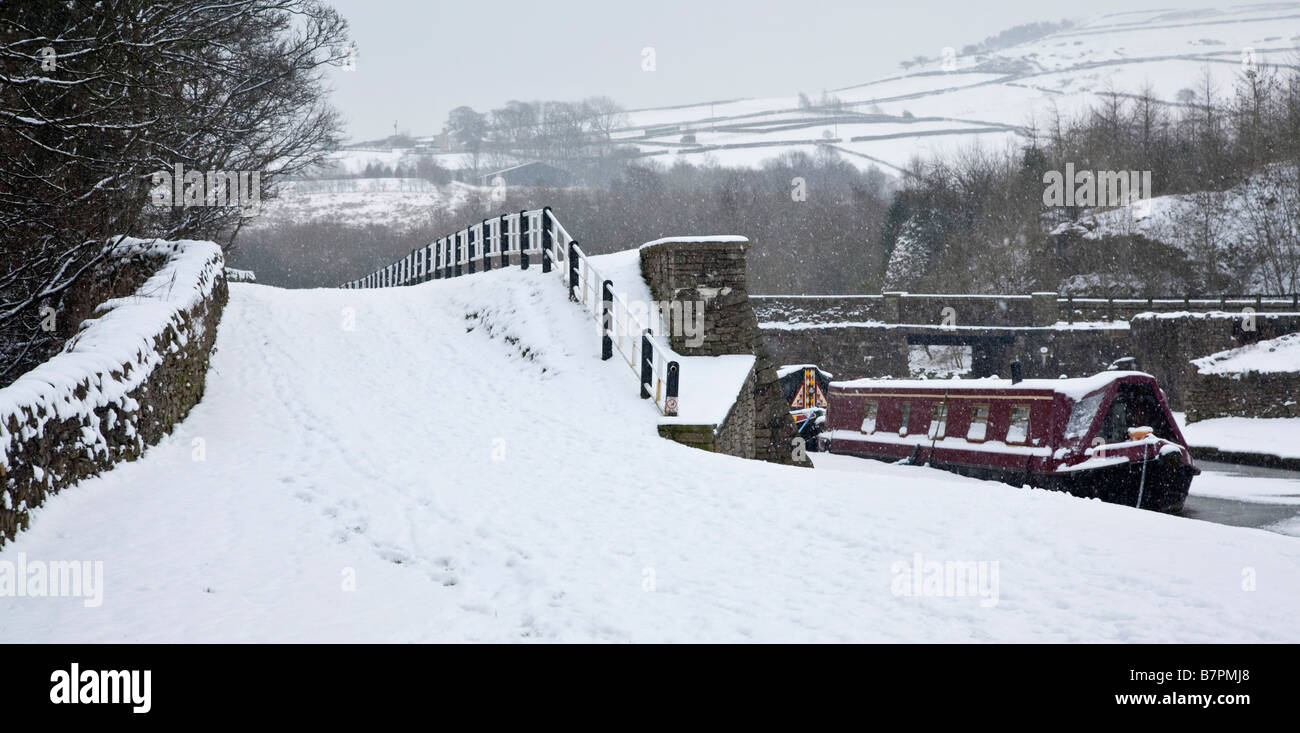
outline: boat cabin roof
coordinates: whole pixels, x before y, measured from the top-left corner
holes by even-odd
[[[925,380],[863,379],[830,382],[830,389],[858,393],[880,393],[886,396],[910,392],[923,392],[927,396],[961,392],[995,396],[1030,395],[1060,395],[1074,401],[1121,381],[1155,381],[1154,377],[1143,372],[1127,371],[1107,371],[1088,377],[1060,379],[1027,379],[1016,382],[1000,378],[964,379],[960,378]]]
[[[1090,377],[1059,379],[1029,379],[1014,383],[1006,378],[917,380],[867,379],[831,382],[829,414],[834,427],[853,431],[866,414],[862,403],[878,402],[880,412],[870,412],[871,430],[863,433],[899,432],[899,426],[912,420],[905,408],[916,403],[954,403],[943,414],[947,429],[958,435],[967,434],[972,418],[970,405],[983,402],[993,407],[984,411],[991,437],[1005,434],[1013,406],[1030,407],[1025,415],[1036,437],[1050,446],[1091,445],[1097,437],[1107,444],[1127,441],[1127,427],[1149,426],[1157,436],[1185,446],[1183,436],[1154,377],[1139,371],[1108,371]],[[931,419],[928,409],[915,419],[927,424]],[[983,429],[978,440],[985,441]],[[919,426],[908,426],[913,433]]]

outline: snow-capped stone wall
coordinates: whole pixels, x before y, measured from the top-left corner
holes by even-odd
[[[1213,380],[1202,379],[1191,362],[1203,356],[1300,330],[1300,315],[1281,313],[1259,313],[1249,317],[1240,312],[1211,311],[1202,312],[1142,313],[1131,319],[1130,347],[1142,370],[1155,376],[1168,396],[1172,409],[1188,412],[1191,419],[1206,419],[1217,414],[1237,414],[1219,411],[1237,409],[1221,403],[1229,395],[1216,393],[1215,388],[1208,386]],[[1232,392],[1251,389],[1239,380],[1229,380]]]
[[[692,346],[684,334],[674,332],[670,338],[672,350],[685,356],[716,356],[751,353],[756,361],[739,398],[712,438],[712,449],[732,455],[781,463],[792,463],[793,424],[776,375],[776,365],[768,351],[747,291],[746,260],[748,241],[742,237],[716,236],[657,240],[640,247],[641,269],[656,302],[681,301],[704,303],[703,342]],[[692,442],[684,436],[679,442]]]
[[[147,447],[161,441],[201,398],[217,325],[228,295],[221,248],[210,242],[125,239],[113,245],[112,257],[156,259],[157,271],[130,296],[104,301],[68,342],[63,351],[0,390],[0,545],[28,526],[31,510],[41,505],[47,496],[117,463],[139,457]]]
[[[1223,417],[1284,418],[1300,417],[1300,333],[1292,333],[1223,351],[1192,361],[1188,379],[1188,420],[1192,422]]]

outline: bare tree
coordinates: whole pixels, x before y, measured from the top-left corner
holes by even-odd
[[[235,171],[258,186],[246,198],[270,196],[275,178],[317,164],[337,141],[338,119],[323,100],[322,69],[345,58],[346,22],[318,0],[228,0],[215,4],[151,0],[106,0],[94,3],[21,3],[0,5],[0,227],[6,234],[6,247],[0,255],[0,380],[8,380],[47,356],[61,341],[60,334],[42,328],[42,308],[61,308],[64,297],[88,274],[106,265],[106,240],[117,235],[207,237],[231,243],[246,214],[237,207],[208,205],[206,189],[193,201],[152,209],[148,206],[155,174],[174,172],[176,164],[193,172]]]

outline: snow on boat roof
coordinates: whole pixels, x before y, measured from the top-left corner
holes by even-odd
[[[1089,377],[1058,379],[1026,379],[1014,384],[1010,379],[999,378],[963,379],[902,380],[869,378],[843,381],[832,381],[829,386],[833,389],[867,389],[872,388],[896,390],[900,389],[958,391],[1012,390],[1025,392],[1040,391],[1052,392],[1077,400],[1123,378],[1136,376],[1155,379],[1147,373],[1132,371],[1107,371]]]

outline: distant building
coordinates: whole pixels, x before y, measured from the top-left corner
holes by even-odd
[[[569,172],[539,161],[532,161],[481,175],[479,181],[482,186],[492,186],[499,177],[507,185],[539,187],[571,186],[574,182],[573,177]]]

